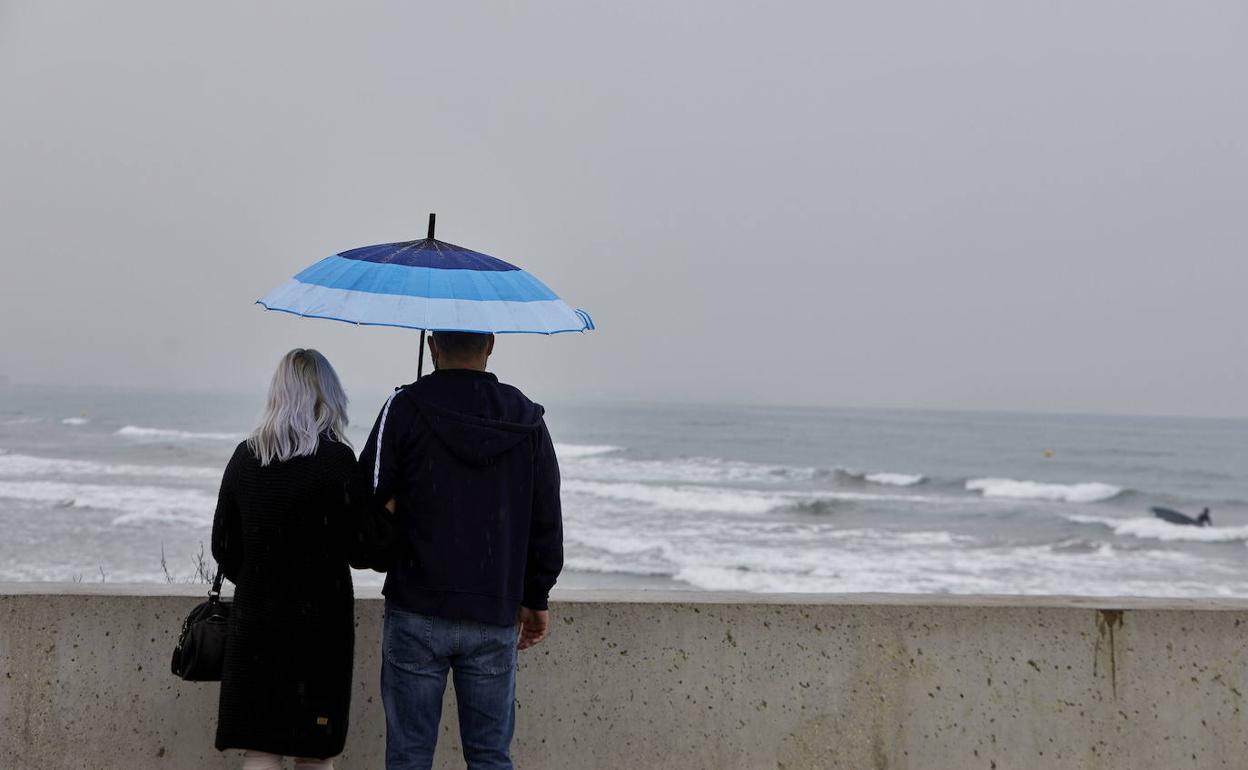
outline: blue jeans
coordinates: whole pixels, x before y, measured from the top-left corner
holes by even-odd
[[[511,770],[510,745],[514,730],[515,679],[517,656],[517,626],[502,627],[465,620],[450,620],[400,611],[388,605],[385,610],[381,689],[387,725],[386,770],[428,770],[432,765],[437,739],[448,669],[453,670],[463,752],[469,770]]]

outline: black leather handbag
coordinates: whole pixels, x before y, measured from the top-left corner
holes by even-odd
[[[171,661],[171,672],[185,681],[220,681],[222,677],[225,649],[228,632],[228,622],[231,605],[220,598],[223,576],[218,569],[206,601],[196,606],[184,621]]]

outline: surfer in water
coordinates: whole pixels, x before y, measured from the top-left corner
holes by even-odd
[[[1212,526],[1210,509],[1206,506],[1200,515],[1194,518],[1178,511],[1161,507],[1154,507],[1150,510],[1155,516],[1168,522],[1179,525],[1206,526]]]

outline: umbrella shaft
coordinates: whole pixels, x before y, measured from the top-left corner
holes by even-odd
[[[423,376],[423,362],[425,346],[426,331],[422,329],[421,333],[418,356],[418,380]]]

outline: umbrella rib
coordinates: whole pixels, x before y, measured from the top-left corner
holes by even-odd
[[[421,241],[412,241],[404,243],[404,245],[392,251],[386,258],[386,263],[392,263],[401,254],[409,250],[415,249],[418,250],[415,245]]]
[[[431,324],[432,300],[432,282],[433,274],[431,269],[427,276],[425,292],[424,313],[423,328],[429,328]],[[431,242],[433,250],[437,256],[436,262],[440,264],[442,256],[438,241],[432,238]],[[441,269],[440,267],[435,269]]]

